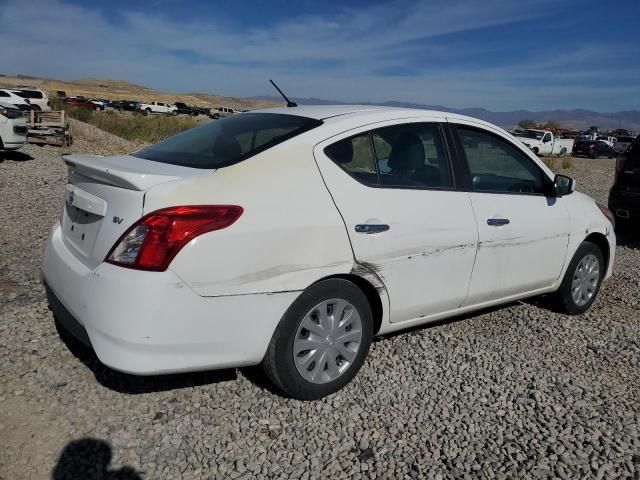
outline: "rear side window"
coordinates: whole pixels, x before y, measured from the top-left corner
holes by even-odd
[[[316,127],[323,123],[319,120],[292,115],[260,113],[243,113],[188,130],[144,149],[133,155],[137,157],[158,162],[195,168],[210,169],[225,167],[237,163]]]
[[[451,188],[453,184],[448,157],[438,124],[414,123],[381,128],[340,141],[325,148],[325,154],[352,177],[365,184],[373,186],[405,188]]]
[[[10,95],[6,92],[0,90],[0,97],[9,97]]]
[[[340,141],[326,148],[325,154],[339,166],[353,177],[363,183],[370,185],[374,185],[378,183],[378,179],[373,152],[371,146],[369,135],[370,134],[366,133]]]
[[[22,92],[24,92],[27,98],[40,99],[44,98],[42,92],[33,90],[26,90]]]
[[[408,124],[383,128],[371,132],[375,149],[376,159],[380,174],[380,183],[384,186],[436,188],[452,188],[452,178],[447,155],[438,124]]]
[[[458,126],[457,129],[472,180],[473,190],[484,192],[522,193],[535,194],[542,194],[544,190],[543,174],[540,168],[526,155],[515,146],[503,139],[490,133],[470,128]]]

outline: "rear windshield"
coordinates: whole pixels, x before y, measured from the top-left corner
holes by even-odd
[[[198,127],[168,138],[138,152],[133,156],[158,162],[195,168],[210,169],[219,168],[237,163],[322,124],[319,120],[292,115],[261,113],[243,113]]]

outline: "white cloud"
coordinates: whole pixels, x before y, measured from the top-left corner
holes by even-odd
[[[421,52],[426,55],[431,51],[456,58],[456,51],[429,41],[437,36],[533,19],[541,12],[552,13],[556,3],[549,1],[537,2],[437,0],[429,2],[396,1],[363,9],[345,8],[326,16],[304,16],[286,19],[269,28],[228,28],[222,19],[172,21],[154,13],[120,12],[120,20],[107,19],[99,10],[55,1],[40,2],[15,0],[0,5],[0,46],[0,69],[6,73],[24,73],[61,78],[108,77],[127,80],[173,91],[201,91],[232,95],[252,95],[273,94],[266,80],[273,76],[294,96],[311,96],[354,101],[382,101],[391,99],[445,105],[453,107],[482,106],[493,109],[590,107],[597,108],[605,103],[597,99],[606,93],[607,84],[595,85],[592,81],[605,76],[587,61],[595,51],[587,46],[582,52],[519,60],[508,67],[472,67],[448,62],[448,66],[431,65],[430,69],[410,75],[379,75],[383,67],[413,67],[412,57],[404,55],[406,43],[419,42]],[[639,99],[639,88],[634,85],[618,90]],[[625,99],[624,107],[613,102],[605,110],[636,108]],[[587,86],[581,84],[578,74],[592,80]],[[637,73],[638,68],[631,65],[629,74]],[[28,35],[24,19],[28,19]]]

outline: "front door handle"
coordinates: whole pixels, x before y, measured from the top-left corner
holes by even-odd
[[[372,234],[384,232],[389,230],[390,226],[386,224],[359,224],[355,226],[355,232],[360,233]]]
[[[506,225],[510,223],[510,219],[498,218],[489,218],[491,219],[487,219],[487,225],[492,226],[501,226]]]

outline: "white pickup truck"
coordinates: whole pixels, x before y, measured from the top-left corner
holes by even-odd
[[[528,129],[514,136],[526,146],[532,150],[536,155],[543,156],[548,156],[552,155],[563,156],[571,153],[574,141],[573,139],[562,139],[555,137],[553,133],[545,130],[532,129]]]
[[[148,103],[141,103],[138,108],[140,111],[146,115],[153,114],[177,114],[177,107],[174,105],[170,105],[166,103],[162,102],[152,102]]]

